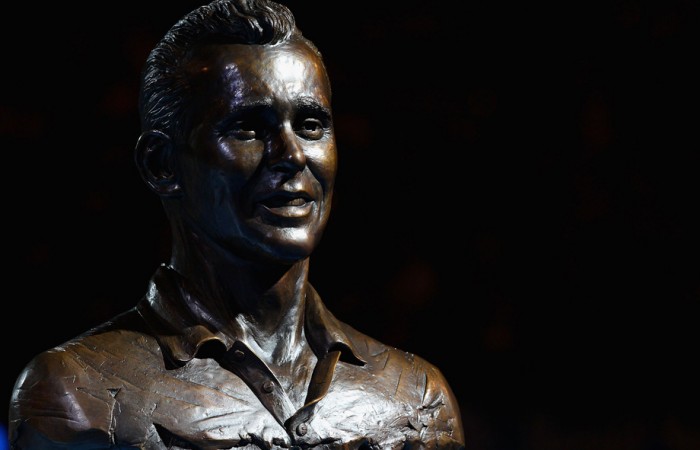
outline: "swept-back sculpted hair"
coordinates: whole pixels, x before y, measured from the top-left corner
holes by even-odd
[[[321,57],[317,48],[303,36],[296,26],[294,16],[286,6],[269,0],[215,0],[188,13],[171,28],[149,54],[142,74],[139,103],[142,131],[158,130],[167,134],[174,138],[182,138],[182,128],[191,86],[191,77],[183,68],[182,64],[197,45],[210,43],[261,44],[271,45],[293,39],[300,39]]]

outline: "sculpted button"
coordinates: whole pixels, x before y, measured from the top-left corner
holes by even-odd
[[[307,424],[305,423],[301,423],[297,426],[296,431],[296,432],[299,436],[303,436],[307,434],[308,430]]]
[[[267,393],[271,393],[274,389],[274,384],[272,381],[268,380],[269,381],[265,381],[262,386],[262,390]]]

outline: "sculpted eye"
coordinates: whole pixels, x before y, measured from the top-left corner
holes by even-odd
[[[325,130],[323,124],[320,120],[311,118],[306,118],[299,126],[296,131],[298,135],[306,139],[311,140],[317,140],[322,138],[324,134]]]
[[[256,127],[252,123],[244,121],[237,121],[230,124],[227,128],[225,133],[226,137],[230,137],[239,140],[255,140],[257,135],[256,131]]]

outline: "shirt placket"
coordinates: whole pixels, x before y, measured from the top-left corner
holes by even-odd
[[[327,393],[331,382],[335,367],[340,355],[340,351],[331,351],[319,360],[314,369],[308,389],[304,406],[296,411],[291,401],[278,380],[266,364],[241,341],[236,341],[228,351],[218,358],[220,365],[238,376],[245,382],[275,419],[287,432],[295,446],[304,447],[318,443],[332,441],[332,439],[324,439],[317,435],[309,423],[312,418],[316,405]]]

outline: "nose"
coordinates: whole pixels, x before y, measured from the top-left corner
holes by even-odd
[[[277,171],[290,172],[303,170],[306,164],[306,156],[298,137],[290,124],[284,124],[272,138],[269,159],[269,164],[272,169]]]

